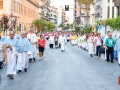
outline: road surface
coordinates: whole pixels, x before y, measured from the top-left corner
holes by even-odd
[[[37,60],[35,63],[33,62],[29,64],[29,68],[27,73],[24,73],[15,75],[15,79],[13,80],[8,79],[6,76],[6,67],[2,70],[1,71],[1,77],[2,77],[1,81],[0,90],[120,90],[120,85],[119,87],[117,81],[119,74],[120,76],[120,68],[117,63],[117,61],[116,60],[114,64],[112,63],[108,63],[104,60],[98,60],[95,58],[91,58],[86,51],[85,51],[81,49],[76,46],[72,46],[69,44],[66,45],[66,51],[62,53],[60,49],[49,49],[48,45],[47,43],[45,53],[44,60]]]

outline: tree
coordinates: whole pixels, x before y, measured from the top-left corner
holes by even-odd
[[[63,28],[64,26],[62,23],[58,26],[61,27]]]
[[[73,26],[73,23],[69,25],[71,29],[72,27],[73,29],[74,24]]]
[[[2,26],[3,24],[1,19],[0,22],[0,37],[2,33]]]
[[[99,20],[96,22],[100,22],[101,25],[107,27],[105,26],[109,26],[114,30],[119,30],[120,32],[120,16],[116,17],[118,18],[113,18],[99,21]],[[106,31],[106,30],[105,29],[105,31]]]
[[[70,24],[66,24],[66,26],[64,26],[64,29],[69,29],[70,28]]]
[[[44,28],[47,27],[47,22],[45,20],[41,19],[37,19],[32,22],[32,27],[38,28],[37,29],[37,31],[40,32],[46,29]]]
[[[47,23],[47,27],[45,27],[49,30],[47,31],[50,31],[55,28],[55,24],[53,24],[53,23],[48,21]]]
[[[75,27],[75,32],[79,33],[80,31],[80,27]]]
[[[50,31],[55,28],[55,25],[51,22],[47,21],[43,19],[37,19],[32,22],[32,27],[36,28],[38,32],[40,32],[46,30]]]
[[[78,4],[81,6],[83,3],[87,9],[88,8],[90,7],[90,4],[92,4],[94,0],[77,0]]]
[[[5,30],[7,35],[7,29],[10,27],[8,25],[9,19],[7,15],[3,14],[1,20],[2,18],[2,27],[4,28],[3,33],[4,36],[5,34]]]

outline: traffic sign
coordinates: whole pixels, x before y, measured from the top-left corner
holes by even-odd
[[[102,26],[100,25],[98,25],[98,30],[101,30],[102,28]]]

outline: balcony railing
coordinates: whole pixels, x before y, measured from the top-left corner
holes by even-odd
[[[87,16],[87,13],[81,13],[80,16]]]
[[[35,6],[39,8],[40,7],[39,3],[36,2],[32,0],[26,0]]]

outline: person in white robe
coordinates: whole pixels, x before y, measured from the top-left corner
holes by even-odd
[[[94,37],[92,32],[88,38],[88,39],[89,50],[88,51],[91,57],[93,57],[94,51]]]
[[[6,38],[4,42],[5,46],[6,46],[7,54],[7,75],[10,79],[14,79],[14,76],[12,75],[16,74],[16,65],[17,53],[18,49],[19,51],[18,41],[15,37],[14,39],[14,33],[15,32],[11,31],[9,33],[9,38]]]
[[[65,38],[63,33],[61,37],[60,37],[61,49],[62,52],[65,51]]]
[[[118,37],[117,38],[116,43],[114,49],[115,50],[117,51],[118,61],[119,67],[120,65],[120,34],[116,36]]]
[[[61,40],[62,34],[60,32],[58,39],[58,45],[60,49],[61,47]]]
[[[29,61],[32,62],[30,61],[34,60],[34,63],[36,59],[35,59],[37,55],[36,50],[37,52],[37,39],[36,34],[32,31],[34,30],[30,30],[30,33],[27,34],[27,38],[29,39],[32,46],[32,54],[30,56]]]
[[[80,41],[81,36],[79,35],[77,39],[78,48],[79,47],[80,47],[81,42]]]
[[[64,35],[65,40],[65,44],[67,44],[67,38],[68,36],[66,32]]]
[[[107,54],[106,50],[105,46],[106,48],[105,42],[111,32],[109,31],[107,31],[107,35],[105,37],[103,41],[103,43],[105,50],[105,61],[107,58]]]
[[[26,73],[27,72],[28,64],[28,55],[29,57],[32,53],[32,51],[31,53],[32,49],[31,45],[29,41],[25,36],[25,32],[23,31],[21,34],[21,36],[22,38],[18,40],[19,45],[18,43],[19,48],[18,53],[17,67],[18,72],[16,73],[19,73],[23,71],[23,69]]]
[[[85,51],[86,43],[86,38],[84,34],[82,36],[82,47]]]
[[[96,47],[98,46],[94,45],[94,56],[96,56]],[[95,32],[94,37],[94,44],[97,38],[97,34]]]
[[[53,49],[55,40],[54,35],[51,34],[49,40],[50,43],[49,44],[50,49]]]

